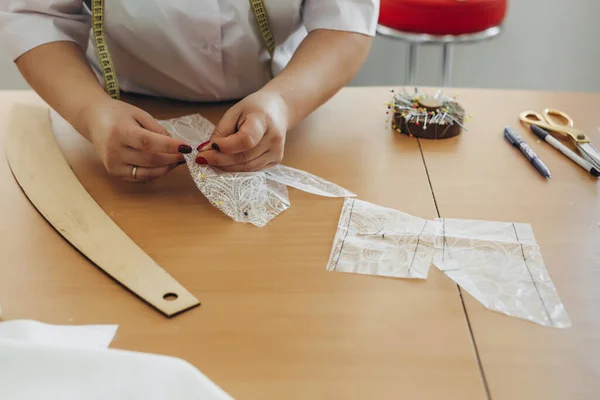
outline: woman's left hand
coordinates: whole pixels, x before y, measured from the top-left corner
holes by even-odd
[[[281,96],[275,92],[262,89],[248,96],[228,110],[216,127],[209,141],[198,146],[198,154],[196,160],[197,164],[207,164],[228,172],[246,172],[257,171],[278,164],[283,158],[286,133],[288,127],[289,113],[287,104]]]

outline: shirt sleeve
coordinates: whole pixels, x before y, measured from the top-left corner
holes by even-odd
[[[326,29],[355,32],[371,36],[375,36],[377,22],[379,14],[379,0],[305,0],[303,12],[303,22],[308,32],[317,29]]]
[[[31,49],[47,43],[59,41],[70,41],[78,44],[86,51],[91,25],[90,16],[83,12],[83,0],[2,0],[0,7],[0,43],[8,53],[10,57],[14,60]]]

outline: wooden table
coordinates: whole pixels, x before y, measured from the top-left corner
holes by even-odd
[[[491,396],[494,400],[513,399],[600,399],[600,182],[546,143],[540,141],[518,122],[518,112],[526,110],[541,111],[546,108],[554,108],[568,113],[575,121],[575,126],[588,134],[596,145],[600,146],[600,94],[581,94],[505,91],[462,90],[458,98],[474,116],[467,133],[459,138],[445,142],[421,141],[422,149],[440,215],[449,218],[464,218],[531,223],[550,275],[572,321],[573,327],[566,330],[550,329],[493,313],[466,294],[466,310]],[[552,172],[552,180],[546,181],[518,151],[505,143],[501,130],[508,124],[517,129]]]
[[[197,190],[183,167],[152,184],[127,184],[108,178],[90,144],[76,135],[60,135],[57,140],[78,178],[103,209],[135,242],[202,301],[202,306],[168,320],[115,283],[71,247],[37,212],[17,186],[5,161],[0,166],[0,299],[5,319],[29,318],[57,324],[115,323],[121,325],[112,347],[173,355],[190,361],[236,399],[406,399],[565,398],[592,398],[599,392],[600,320],[598,289],[600,272],[600,185],[546,145],[526,136],[554,173],[553,182],[544,183],[501,137],[502,127],[508,123],[517,126],[517,112],[526,108],[560,107],[599,142],[599,95],[466,91],[459,97],[474,117],[468,133],[444,142],[420,142],[392,133],[385,124],[385,103],[391,97],[386,88],[345,89],[288,135],[284,164],[312,172],[358,193],[361,199],[429,219],[438,216],[531,222],[553,279],[575,326],[562,332],[487,311],[433,267],[427,281],[389,279],[324,271],[343,201],[290,190],[291,207],[264,228],[235,223],[210,205]],[[215,123],[227,105],[201,106],[137,99],[133,101],[161,119],[199,111]],[[1,92],[0,124],[3,130],[12,103],[42,103],[31,92]]]

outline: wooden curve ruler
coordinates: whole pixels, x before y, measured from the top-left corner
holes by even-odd
[[[167,316],[172,316],[199,305],[199,301],[164,270],[128,237],[104,212],[83,187],[64,158],[54,136],[48,108],[39,106],[17,105],[12,110],[5,140],[7,160],[14,176],[28,198],[49,223],[68,241],[101,269],[134,293]]]

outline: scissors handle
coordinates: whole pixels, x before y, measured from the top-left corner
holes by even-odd
[[[537,123],[545,123],[545,117],[539,113],[534,111],[523,111],[520,115],[520,120],[526,124],[530,124],[537,125]]]
[[[543,129],[557,133],[571,138],[574,142],[581,143],[587,143],[590,141],[584,133],[572,127],[573,125],[573,120],[566,114],[559,111],[546,109],[543,115],[534,111],[523,111],[519,117],[522,122],[527,125],[535,125]],[[552,115],[558,115],[566,121],[566,124],[561,124],[556,122]],[[549,115],[550,122],[546,119],[546,115]]]
[[[562,127],[573,127],[574,123],[573,119],[567,114],[559,110],[552,109],[548,109],[548,108],[543,111],[543,115],[546,122],[550,125]],[[564,123],[560,122],[564,121]]]

